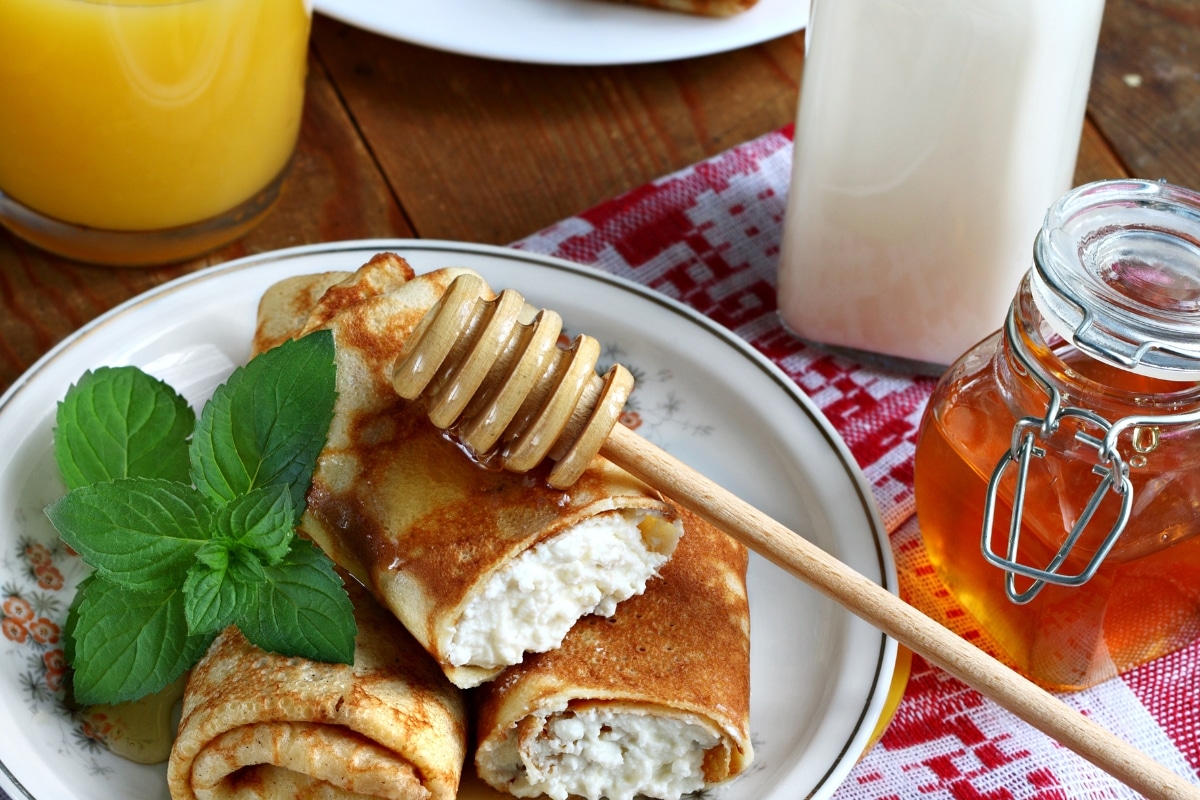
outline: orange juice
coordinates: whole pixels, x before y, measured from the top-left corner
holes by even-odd
[[[217,216],[251,198],[284,171],[294,149],[301,116],[311,11],[303,0],[0,0],[0,191],[31,210],[65,223],[116,231],[147,231],[186,225]]]

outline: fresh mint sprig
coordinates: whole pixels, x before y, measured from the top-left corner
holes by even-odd
[[[85,374],[58,406],[54,455],[70,491],[45,511],[61,536],[95,571],[80,586],[68,616],[66,655],[75,671],[74,692],[82,704],[113,703],[137,698],[165,687],[193,666],[222,628],[236,624],[249,641],[269,651],[316,660],[351,663],[356,630],[351,603],[332,564],[316,546],[294,534],[331,420],[336,393],[332,335],[324,330],[274,348],[235,371],[196,417],[173,388],[133,367],[103,368]]]

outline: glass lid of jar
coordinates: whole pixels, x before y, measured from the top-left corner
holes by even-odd
[[[1161,182],[1114,180],[1089,184],[1071,191],[1051,207],[1035,243],[1031,287],[1038,309],[1055,331],[1090,356],[1138,374],[1179,381],[1200,380],[1200,193]]]

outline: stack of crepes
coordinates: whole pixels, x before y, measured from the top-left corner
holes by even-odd
[[[184,696],[182,718],[168,764],[168,783],[173,800],[219,800],[223,798],[368,798],[450,800],[456,796],[465,756],[467,724],[464,700],[396,620],[352,581],[347,581],[358,627],[353,665],[329,664],[267,653],[252,645],[232,626],[221,633],[189,676]]]
[[[327,717],[317,701],[292,705],[293,717],[279,720],[270,703],[245,702],[212,676],[235,676],[252,649],[234,630],[223,634],[188,684],[183,723],[170,768],[173,797],[222,797],[262,785],[307,787],[324,781],[321,792],[286,792],[278,796],[362,797],[452,797],[443,769],[425,764],[429,753],[467,753],[467,733],[450,698],[478,705],[477,770],[491,786],[518,796],[676,797],[737,776],[752,759],[748,728],[749,640],[744,549],[599,456],[569,492],[551,489],[539,470],[520,476],[477,463],[426,419],[422,406],[399,399],[391,387],[391,368],[404,340],[462,269],[444,269],[417,276],[403,258],[383,253],[358,270],[297,277],[272,286],[260,302],[255,352],[323,327],[334,331],[338,397],[326,446],[319,457],[301,533],[310,537],[408,631],[395,641],[418,643],[420,656],[441,682],[435,693],[420,669],[409,697],[400,689],[390,695],[396,719],[411,719],[405,704],[437,694],[429,727],[407,747],[355,726],[364,748],[331,748],[318,764],[300,760],[302,732]],[[408,761],[420,791],[392,794],[343,788],[335,773],[386,773],[396,761]],[[296,665],[297,673],[277,669],[278,688],[256,687],[258,694],[288,693],[312,665]],[[368,695],[354,690],[335,698],[339,713],[352,715]],[[359,650],[370,649],[375,627],[360,631]],[[224,726],[192,721],[213,716],[235,720]],[[309,776],[284,783],[289,769]],[[423,737],[447,737],[440,746]]]
[[[740,544],[688,512],[682,512],[686,531],[674,556],[644,593],[621,604],[612,617],[589,616],[579,621],[556,650],[530,655],[476,695],[478,743],[474,760],[479,775],[494,787],[523,798],[544,794],[563,800],[569,795],[628,799],[638,795],[672,799],[728,780],[744,771],[753,757],[749,733],[749,621],[745,582],[747,552]]]

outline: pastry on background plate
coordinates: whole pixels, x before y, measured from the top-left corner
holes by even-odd
[[[705,16],[723,17],[736,15],[749,9],[756,4],[758,0],[622,0],[630,4],[641,5]]]
[[[557,800],[573,795],[591,799],[629,800],[635,796],[674,798],[727,781],[746,770],[753,756],[749,730],[749,611],[745,585],[748,551],[739,543],[684,510],[684,534],[673,557],[642,595],[622,603],[610,618],[592,616],[579,621],[557,650],[530,656],[475,692],[478,703],[476,769],[481,778],[497,789],[523,798],[546,794]]]

